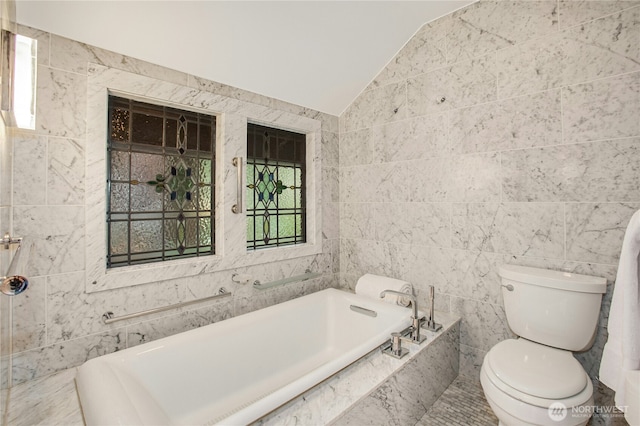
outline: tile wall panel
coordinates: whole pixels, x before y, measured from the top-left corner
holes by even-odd
[[[640,27],[637,8],[628,10],[598,19],[540,38],[535,38],[502,50],[498,52],[498,87],[500,99],[589,81],[628,72],[638,71],[640,67],[640,48],[637,41],[640,36]]]
[[[640,1],[634,0],[559,0],[559,21],[562,28],[573,26],[626,9],[640,5]]]
[[[525,150],[514,150],[502,154],[503,187],[503,199],[511,201],[589,201],[593,202],[604,201],[631,201],[638,200],[640,196],[640,138],[630,138],[587,143],[555,146]]]
[[[552,0],[523,2],[517,1],[481,1],[453,13],[451,25],[447,34],[447,61],[452,63],[471,58],[556,31],[558,26],[557,13],[557,2]],[[510,19],[503,19],[506,15]]]
[[[640,121],[638,117],[640,113],[640,72],[633,73],[597,80],[587,83],[570,86],[563,88],[563,119],[564,139],[566,143],[600,140],[614,138],[622,138],[638,136],[640,132]]]
[[[486,1],[479,2],[425,25],[388,64],[340,118],[340,146],[351,153],[340,162],[341,285],[352,288],[359,273],[375,272],[411,281],[424,307],[429,284],[436,287],[437,307],[462,315],[460,372],[477,376],[485,353],[498,341],[511,337],[503,307],[498,269],[505,262],[606,277],[609,283],[602,303],[596,343],[591,350],[577,356],[593,379],[597,376],[621,243],[629,218],[640,206],[640,173],[637,149],[640,144],[640,30],[638,1]],[[389,108],[400,105],[393,92],[405,82],[407,90],[407,119],[380,124],[372,119],[373,99],[380,110],[381,94],[385,94]],[[359,143],[349,133],[356,130],[368,136]],[[366,162],[350,160],[366,157]]]

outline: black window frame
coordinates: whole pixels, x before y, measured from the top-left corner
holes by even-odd
[[[127,98],[109,93],[108,105],[107,162],[107,268],[144,264],[211,255],[215,254],[215,182],[216,160],[215,154],[217,123],[215,115]],[[161,221],[162,245],[151,250],[131,250],[136,245],[132,241],[132,224],[145,221]],[[131,178],[133,154],[162,157],[163,168],[153,176],[145,175],[144,180]],[[151,187],[158,196],[162,195],[162,208],[148,211],[132,211],[132,194],[134,187],[143,188],[148,194]],[[127,189],[128,198],[126,211],[120,207],[114,211],[114,184]],[[126,227],[126,250],[122,246],[116,251],[112,233],[114,226]],[[126,178],[114,172],[113,159],[119,154],[128,162]],[[161,131],[150,125],[146,134],[135,123],[144,120],[151,122],[162,120]],[[166,235],[175,231],[175,247]],[[208,228],[208,232],[200,232],[201,227]],[[195,244],[192,242],[195,228]]]

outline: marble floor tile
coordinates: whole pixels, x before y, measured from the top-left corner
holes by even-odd
[[[487,402],[482,389],[478,380],[464,376],[458,376],[442,395],[419,421],[415,426],[458,425],[475,425],[479,426],[494,425],[498,425],[498,420],[493,413]]]
[[[75,386],[75,380],[76,369],[72,368],[59,373],[28,382],[12,387],[10,393],[10,401],[7,416],[7,425],[13,426],[42,425],[58,425],[79,426],[84,424]]]
[[[479,426],[498,425],[498,420],[487,402],[480,384],[477,378],[459,375],[451,384],[415,426],[439,426],[446,425]],[[614,426],[629,426],[619,411],[609,415],[596,414],[588,421],[587,426],[605,425]],[[606,394],[612,392],[600,384],[594,390],[594,394],[596,406],[608,406],[611,402],[611,396]]]

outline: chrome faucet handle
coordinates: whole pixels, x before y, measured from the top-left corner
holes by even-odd
[[[391,333],[392,339],[392,346],[391,350],[394,355],[399,356],[402,354],[401,337],[401,333],[395,332]]]
[[[381,348],[383,353],[397,359],[401,358],[408,354],[408,350],[402,347],[402,334],[398,332],[392,332],[391,335],[391,339],[386,342]]]
[[[391,294],[395,295],[399,297],[407,297],[410,301],[412,305],[413,310],[412,319],[412,325],[413,326],[409,327],[410,331],[410,337],[406,339],[412,343],[419,344],[423,343],[426,339],[426,336],[422,336],[420,333],[421,320],[418,313],[417,298],[411,294],[407,293],[400,292],[393,290],[383,290],[380,294],[380,298],[382,298],[387,294]]]
[[[413,318],[412,321],[410,340],[412,343],[419,344],[423,343],[426,339],[426,336],[420,334],[421,326],[421,318]]]

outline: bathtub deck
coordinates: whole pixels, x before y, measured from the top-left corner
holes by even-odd
[[[443,329],[437,333],[425,331],[427,342],[420,346],[404,345],[411,353],[401,360],[394,359],[375,350],[318,386],[311,389],[257,422],[259,426],[317,425],[373,425],[386,426],[390,424],[414,425],[454,379],[458,374],[459,350],[459,317],[437,312],[436,317],[443,325]]]

